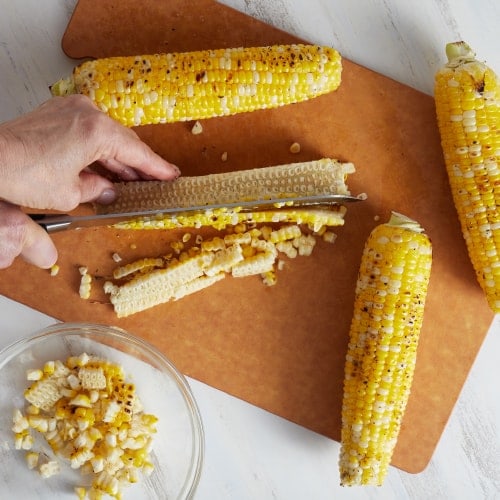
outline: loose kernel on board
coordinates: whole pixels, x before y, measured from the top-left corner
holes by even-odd
[[[60,266],[57,264],[55,264],[50,267],[50,276],[55,276],[59,273],[60,269]]]
[[[118,263],[122,261],[122,257],[117,253],[116,252],[112,254],[112,258],[114,262]]]
[[[301,148],[300,143],[296,142],[295,142],[293,143],[292,143],[289,149],[292,154],[296,154],[300,152]]]
[[[203,131],[203,127],[200,121],[196,121],[193,126],[191,130],[192,134],[194,135],[198,135],[202,133]]]

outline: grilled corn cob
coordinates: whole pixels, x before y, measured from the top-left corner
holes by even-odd
[[[431,266],[431,242],[417,223],[399,214],[393,214],[389,223],[377,226],[370,235],[364,248],[357,282],[354,309],[346,358],[342,418],[340,465],[341,485],[381,485],[386,475],[398,436],[402,419],[409,396],[416,359],[416,354]]]
[[[100,109],[127,126],[202,119],[280,106],[306,100],[334,90],[339,86],[341,78],[341,57],[338,52],[329,47],[299,44],[249,48],[236,48],[177,53],[105,58],[85,62],[75,68],[71,77],[59,80],[51,88],[53,95],[64,95],[79,93],[89,96]]]
[[[478,281],[484,292],[490,307],[496,313],[500,313],[500,214],[498,208],[500,200],[500,80],[491,68],[476,59],[475,55],[468,45],[462,42],[447,44],[446,50],[449,61],[436,75],[435,86],[435,98],[437,117],[444,157],[455,205],[470,258],[475,270]]]

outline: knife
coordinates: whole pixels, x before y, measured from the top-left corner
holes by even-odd
[[[358,196],[339,194],[327,194],[325,195],[298,196],[283,198],[276,198],[261,200],[240,201],[232,203],[215,204],[187,207],[169,207],[160,209],[104,214],[94,214],[79,216],[73,216],[66,214],[28,214],[32,219],[50,233],[64,230],[107,225],[111,225],[128,220],[141,217],[151,218],[164,216],[206,212],[208,210],[225,209],[237,209],[242,212],[258,211],[281,208],[297,208],[336,205],[363,200],[363,196]]]

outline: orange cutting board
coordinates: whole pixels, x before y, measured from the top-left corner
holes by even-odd
[[[60,272],[55,278],[20,261],[0,274],[0,293],[65,321],[87,321],[119,325],[157,345],[186,374],[326,436],[339,440],[343,368],[357,272],[364,241],[378,220],[385,221],[393,209],[420,221],[434,244],[434,262],[413,389],[392,464],[409,472],[420,472],[429,461],[493,317],[487,307],[468,260],[451,199],[442,158],[431,97],[345,60],[342,85],[337,92],[289,107],[203,121],[203,134],[193,136],[190,123],[137,127],[136,132],[159,153],[179,165],[184,173],[193,175],[316,159],[327,156],[354,162],[358,171],[348,179],[353,193],[367,192],[369,200],[349,207],[345,224],[333,245],[319,241],[312,257],[287,260],[275,287],[265,287],[259,278],[226,279],[199,293],[119,321],[98,287],[115,265],[110,255],[117,251],[124,260],[165,253],[168,243],[181,235],[177,232],[120,231],[107,228],[70,231],[53,235],[60,252]],[[295,42],[296,38],[211,0],[170,0],[165,2],[126,0],[79,0],[62,42],[66,55],[76,58]],[[78,297],[79,265],[87,265],[90,273],[99,276],[94,287],[94,300],[84,301]],[[301,144],[301,153],[292,155],[288,148],[295,140]],[[228,152],[227,163],[220,160],[222,152]]]

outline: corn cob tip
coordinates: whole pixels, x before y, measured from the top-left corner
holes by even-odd
[[[397,212],[393,211],[389,220],[387,224],[391,226],[397,226],[418,233],[423,233],[424,229],[418,222],[404,215]]]
[[[449,64],[457,60],[471,59],[471,60],[475,59],[476,54],[472,49],[466,42],[462,41],[455,42],[447,43],[445,49]]]
[[[51,91],[52,96],[67,96],[76,93],[76,89],[74,81],[72,77],[62,78],[49,87],[50,93]]]

